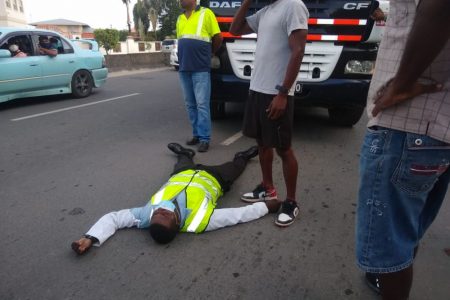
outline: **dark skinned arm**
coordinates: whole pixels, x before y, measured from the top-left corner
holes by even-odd
[[[417,8],[415,20],[408,37],[404,52],[397,73],[394,77],[387,85],[379,90],[375,98],[372,115],[375,116],[382,110],[411,99],[419,95],[427,93],[433,93],[442,90],[442,84],[438,83],[427,84],[419,83],[418,81],[421,75],[443,49],[448,41],[450,36],[450,0],[422,0]]]
[[[245,17],[249,7],[251,5],[252,1],[253,0],[244,0],[241,5],[236,14],[230,27],[230,33],[234,35],[240,35],[249,34],[254,32],[248,24]]]
[[[43,54],[48,55],[52,57],[57,56],[58,52],[56,49],[48,49],[40,47],[39,46],[39,50],[41,54]]]
[[[222,44],[223,38],[220,32],[212,37],[212,53],[214,54],[218,51]]]
[[[307,35],[307,30],[302,29],[293,31],[289,37],[289,46],[291,50],[291,54],[287,68],[284,80],[282,84],[284,87],[289,88],[292,86],[297,77],[304,54]],[[279,94],[274,97],[267,110],[268,114],[268,118],[273,120],[277,119],[284,114],[287,104],[287,95]]]

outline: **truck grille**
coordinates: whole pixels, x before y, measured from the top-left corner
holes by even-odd
[[[329,78],[335,67],[342,51],[343,46],[335,45],[328,43],[313,42],[311,43],[307,43],[302,63],[299,71],[299,75],[297,78],[305,82],[320,82]],[[256,40],[250,40],[245,39],[241,40],[237,40],[226,44],[228,55],[234,74],[242,79],[249,79],[252,77],[248,73],[249,67],[253,72],[256,44]]]

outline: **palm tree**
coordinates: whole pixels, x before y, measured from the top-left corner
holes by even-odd
[[[129,6],[130,0],[122,0],[123,4],[127,5],[126,6],[127,14],[127,23],[129,34],[131,34],[131,24],[129,10]]]

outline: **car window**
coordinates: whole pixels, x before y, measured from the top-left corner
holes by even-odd
[[[64,51],[64,54],[73,53],[74,53],[74,51],[72,47],[66,40],[62,39],[61,38]]]
[[[1,49],[9,50],[9,46],[13,44],[17,45],[20,51],[29,56],[33,55],[33,51],[32,44],[30,37],[31,36],[21,34],[23,35],[13,35],[4,40],[0,46],[0,50]]]
[[[162,45],[172,45],[176,42],[173,40],[164,40],[162,43]]]
[[[75,44],[79,47],[79,48],[88,50],[92,50],[92,44],[88,42],[79,40],[73,40],[75,41],[71,41]]]
[[[56,36],[52,35],[54,36],[49,36],[49,39],[53,47],[57,49],[58,50],[58,54],[63,54],[74,53],[72,46],[69,44],[63,39],[58,36]]]

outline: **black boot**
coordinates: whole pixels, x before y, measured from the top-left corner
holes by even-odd
[[[176,154],[179,155],[185,155],[191,158],[195,156],[195,151],[191,149],[185,148],[179,144],[177,143],[169,143],[167,146],[169,150],[170,150]]]
[[[253,146],[248,149],[244,151],[238,152],[235,155],[235,159],[238,158],[242,157],[244,159],[248,161],[249,160],[257,156],[258,154],[258,148],[257,146]]]

